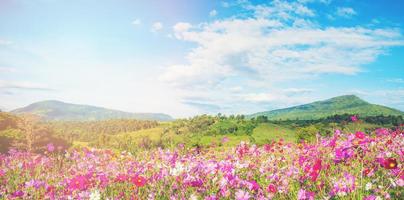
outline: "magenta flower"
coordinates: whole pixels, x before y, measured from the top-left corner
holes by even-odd
[[[15,191],[15,192],[11,194],[11,198],[13,199],[16,198],[20,198],[24,196],[24,192],[20,190],[19,190]]]
[[[141,187],[145,185],[147,181],[146,180],[144,177],[140,176],[135,176],[131,178],[131,182],[138,187]]]
[[[229,138],[225,136],[225,137],[222,138],[221,142],[223,143],[227,143],[229,140]]]
[[[216,195],[209,195],[211,196],[207,196],[204,200],[218,200],[218,196],[217,198]]]
[[[383,163],[383,167],[387,169],[396,169],[398,164],[395,158],[386,158],[388,159],[384,159]]]
[[[55,149],[54,145],[52,143],[48,143],[50,144],[47,144],[47,149],[49,152],[53,152]]]
[[[277,189],[275,185],[273,184],[269,184],[267,188],[267,191],[270,193],[276,193],[277,191]]]
[[[194,180],[189,183],[190,186],[193,187],[201,187],[203,184],[202,180],[198,179],[196,180]]]
[[[359,131],[355,133],[355,137],[359,139],[364,139],[365,137],[365,133],[364,133],[360,131]]]
[[[374,195],[371,195],[364,197],[363,200],[376,200],[376,196]]]
[[[125,182],[129,180],[129,176],[124,174],[120,174],[115,178],[115,182],[122,182],[120,183]]]
[[[335,182],[334,181],[334,185],[331,191],[331,195],[334,196],[334,195],[338,195],[342,196],[352,192],[356,189],[355,184],[355,176],[352,175],[348,173],[344,173],[344,176]]]
[[[250,180],[252,181],[249,181],[250,185],[249,189],[252,190],[258,191],[260,188],[259,184],[254,180]]]
[[[300,189],[298,193],[298,200],[314,200],[315,194],[314,192],[307,191],[303,189]]]
[[[309,175],[310,176],[312,181],[316,181],[322,167],[322,161],[319,159],[318,158],[315,162]]]
[[[353,122],[357,122],[358,121],[358,117],[355,115],[354,115],[350,117],[351,121]]]
[[[86,176],[80,175],[79,175],[70,180],[68,185],[68,189],[72,191],[76,190],[80,190],[81,191],[86,190],[89,185],[89,181]]]
[[[385,136],[389,135],[389,130],[385,128],[379,128],[375,130],[375,132],[378,137]]]

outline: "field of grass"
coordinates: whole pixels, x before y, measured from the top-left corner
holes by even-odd
[[[234,147],[242,141],[250,142],[259,145],[267,144],[273,141],[278,141],[282,139],[287,142],[297,142],[296,129],[286,125],[281,125],[270,123],[263,123],[258,125],[253,131],[252,135],[236,135],[232,134],[222,135],[210,135],[182,134],[178,135],[169,131],[165,131],[170,125],[170,123],[161,123],[158,127],[131,132],[118,134],[111,137],[116,141],[125,141],[131,144],[140,145],[143,141],[148,141],[155,144],[163,142],[168,147],[173,148],[180,144],[184,144],[189,147],[200,146],[206,147],[213,146]],[[338,127],[347,132],[352,132],[355,130],[364,131],[368,129],[373,129],[377,127],[377,125],[365,123],[349,123],[343,127]],[[79,146],[86,146],[88,145],[81,142],[74,142]]]
[[[259,125],[259,126],[255,128],[252,135],[255,140],[256,145],[257,144],[263,144],[267,143],[272,140],[276,141],[282,138],[286,141],[291,142],[297,141],[296,140],[295,134],[293,130],[285,126],[278,125],[269,123],[264,123]]]
[[[228,135],[208,135],[186,134],[182,134],[178,135],[169,131],[164,131],[171,125],[168,123],[164,123],[155,128],[147,129],[131,132],[118,134],[111,137],[116,141],[126,141],[133,144],[140,144],[146,140],[152,143],[164,142],[169,147],[175,147],[179,144],[184,144],[189,147],[200,146],[214,146],[233,147],[243,141],[254,143],[260,145],[266,144],[273,140],[277,141],[282,138],[286,141],[291,142],[296,141],[295,134],[292,129],[279,125],[268,123],[264,123],[257,126],[254,130],[251,136],[246,134],[242,135],[226,134]]]

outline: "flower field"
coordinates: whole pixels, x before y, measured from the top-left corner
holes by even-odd
[[[133,155],[129,153],[118,153],[108,150],[84,149],[75,149],[62,153],[57,153],[57,149],[52,144],[48,144],[48,152],[44,155],[13,151],[6,155],[0,155],[0,199],[210,199],[235,199],[239,200],[256,199],[364,199],[368,200],[381,199],[404,199],[404,175],[403,171],[404,151],[404,133],[401,128],[396,130],[378,129],[370,134],[361,132],[343,133],[337,130],[331,137],[318,137],[315,143],[287,143],[282,140],[258,147],[244,142],[233,148],[186,149],[182,146],[172,150],[157,149]]]

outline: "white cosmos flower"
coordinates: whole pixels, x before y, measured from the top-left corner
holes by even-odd
[[[95,191],[92,191],[89,197],[90,200],[100,200],[101,198],[100,192],[97,190],[93,190]]]
[[[365,190],[367,191],[372,189],[372,184],[373,183],[369,182],[365,185]]]
[[[178,162],[177,161],[175,168],[171,168],[170,173],[171,175],[176,176],[180,175],[180,174],[186,170],[182,164]]]
[[[190,200],[198,200],[198,199],[197,195],[193,194],[192,193],[189,199]]]

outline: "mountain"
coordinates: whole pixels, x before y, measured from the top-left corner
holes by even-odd
[[[292,107],[288,108],[280,109],[269,111],[256,113],[249,116],[249,117],[266,116],[271,120],[300,119],[317,119],[338,114],[357,114],[360,116],[389,115],[399,115],[404,116],[404,112],[391,108],[384,106],[372,104],[365,101],[354,95],[345,95],[336,97],[322,101],[318,101],[311,103]]]
[[[22,108],[17,109],[10,112],[17,114],[26,113],[36,114],[42,116],[45,120],[54,121],[52,120],[65,121],[91,121],[95,120],[118,119],[133,119],[146,120],[169,121],[174,119],[170,116],[165,114],[159,113],[132,113],[116,110],[109,109],[95,106],[74,104],[53,100],[48,100],[34,103]]]

